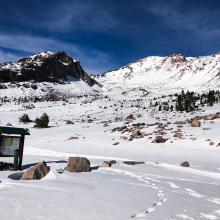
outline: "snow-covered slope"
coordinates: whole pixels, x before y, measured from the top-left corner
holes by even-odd
[[[142,86],[152,88],[163,88],[164,90],[171,89],[184,89],[193,90],[197,89],[218,88],[220,87],[220,54],[213,55],[209,56],[204,56],[196,58],[192,57],[185,57],[180,54],[164,57],[152,56],[127,65],[117,70],[111,71],[97,77],[100,83],[107,87],[112,87],[120,85],[124,86],[133,87]]]
[[[219,55],[199,58],[185,58],[179,55],[165,58],[157,57],[150,57],[115,71],[107,73],[98,79],[103,85],[102,89],[95,85],[91,87],[84,80],[70,80],[64,83],[27,81],[0,83],[0,125],[28,128],[31,135],[26,137],[25,141],[22,171],[0,171],[0,220],[15,220],[19,219],[30,220],[67,220],[71,219],[84,220],[124,220],[129,219],[144,220],[220,220],[220,132],[219,102],[210,107],[206,105],[194,112],[158,111],[157,107],[151,106],[151,102],[158,101],[158,94],[168,94],[182,87],[189,89],[205,89],[212,85],[218,88]],[[50,173],[41,180],[18,180],[22,173],[29,167],[43,160],[50,166]],[[66,171],[67,161],[69,156],[85,156],[91,161],[91,172],[85,173],[71,173]],[[47,113],[49,117],[49,128],[39,129],[34,127],[35,118],[40,117],[43,113]],[[98,167],[105,160],[116,160],[116,164],[109,168]],[[189,122],[194,117],[200,118],[200,127],[192,127]],[[33,122],[27,123],[20,122],[19,117],[26,113]],[[145,163],[137,165],[127,165],[124,161],[141,161]],[[179,166],[182,161],[189,161],[190,168]],[[160,135],[165,141],[157,144],[154,140]],[[0,161],[12,162],[14,158],[4,158],[0,157]],[[34,56],[29,59],[35,62],[38,58]]]

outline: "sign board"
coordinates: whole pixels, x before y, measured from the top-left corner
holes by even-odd
[[[14,153],[16,149],[19,149],[20,137],[15,137],[5,136],[4,138],[4,135],[1,139],[1,141],[0,154],[4,156],[14,156]]]

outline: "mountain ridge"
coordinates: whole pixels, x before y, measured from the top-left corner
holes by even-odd
[[[69,77],[74,78],[74,80],[81,80],[85,81],[88,85],[92,86],[98,83],[88,75],[81,66],[79,61],[73,59],[64,52],[59,52],[55,53],[47,51],[35,55],[23,58],[13,62],[6,62],[0,65],[0,80],[3,82],[17,82],[28,81],[32,80],[36,82],[55,82],[62,83],[68,80]]]
[[[220,54],[216,54],[208,56],[192,57],[186,57],[180,54],[173,54],[173,55],[164,57],[156,56],[150,56],[137,61],[133,63],[130,63],[116,70],[110,71],[96,76],[96,79],[102,84],[109,84],[107,83],[119,84],[121,83],[129,85],[134,85],[154,87],[163,87],[167,89],[171,88],[188,89],[194,89],[204,87],[208,88],[213,86],[219,88],[220,84]]]

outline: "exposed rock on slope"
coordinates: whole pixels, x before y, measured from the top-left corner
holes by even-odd
[[[0,80],[4,82],[8,82],[25,81],[33,80],[37,82],[57,82],[61,83],[69,79],[78,80],[82,80],[86,82],[91,86],[98,83],[88,75],[83,69],[78,61],[74,60],[70,57],[64,52],[53,53],[51,52],[44,52],[39,54],[25,58],[19,60],[15,62],[7,62],[0,65]]]

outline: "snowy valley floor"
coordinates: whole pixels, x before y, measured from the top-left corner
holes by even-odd
[[[15,172],[9,171],[0,171],[0,220],[13,220],[17,219],[28,220],[59,220],[63,219],[90,220],[114,220],[137,219],[160,220],[213,220],[220,219],[220,147],[215,147],[220,141],[220,119],[209,121],[202,121],[201,127],[192,127],[188,124],[178,127],[174,122],[192,118],[197,115],[204,115],[218,112],[219,105],[192,114],[158,113],[153,113],[149,111],[126,108],[122,110],[114,111],[114,103],[108,103],[108,107],[104,109],[107,101],[98,100],[88,103],[84,100],[76,100],[63,105],[63,102],[47,103],[48,102],[36,103],[34,109],[25,109],[18,105],[9,104],[0,106],[0,117],[1,125],[11,124],[15,126],[29,128],[31,135],[26,138],[23,162],[24,169],[34,163],[45,160],[51,169],[50,173],[40,181],[22,181],[16,180]],[[149,134],[142,138],[129,141],[123,140],[120,136],[127,135],[118,131],[112,132],[113,128],[123,126],[126,118],[131,112],[136,118],[129,124],[138,123],[154,124],[155,122],[170,123],[164,135],[168,140],[164,143],[152,143],[157,129],[157,125],[145,126],[141,131]],[[99,168],[87,173],[62,173],[56,172],[66,166],[66,160],[73,155],[86,156],[94,167],[106,160],[114,159],[118,162],[110,168]],[[50,116],[50,128],[42,129],[33,129],[33,123],[25,124],[19,123],[18,118],[25,112],[33,119],[45,112]],[[125,160],[145,161],[145,164],[132,166],[124,164]],[[180,128],[184,135],[182,139],[174,138],[172,131]],[[178,165],[183,161],[190,161],[190,167],[182,167]],[[66,120],[71,120],[75,124],[66,124]],[[208,139],[212,140],[215,145],[210,145]],[[116,141],[120,144],[113,145]]]

